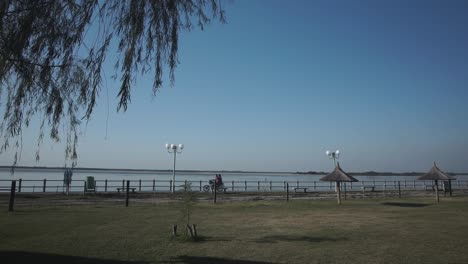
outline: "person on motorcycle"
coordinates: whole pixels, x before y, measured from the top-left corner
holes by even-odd
[[[215,180],[216,186],[220,186],[224,183],[222,183],[222,179],[221,174],[216,174],[216,176]]]

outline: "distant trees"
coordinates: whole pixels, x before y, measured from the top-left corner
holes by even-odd
[[[117,60],[113,77],[120,82],[117,95],[119,99],[118,110],[127,109],[136,75],[153,70],[154,78],[152,90],[154,95],[163,85],[163,74],[166,67],[171,85],[175,82],[174,72],[178,62],[178,38],[180,30],[189,30],[195,27],[203,28],[213,19],[225,22],[225,13],[219,0],[132,0],[124,1],[102,0],[4,0],[0,2],[0,103],[4,110],[4,115],[0,126],[1,152],[9,148],[11,140],[17,149],[13,164],[17,162],[23,127],[28,126],[32,117],[38,115],[41,119],[36,160],[40,158],[39,151],[45,130],[49,129],[49,138],[59,142],[65,132],[66,146],[65,157],[76,161],[77,155],[78,127],[83,120],[88,121],[92,115],[101,87],[103,76],[103,63],[109,53],[109,48],[115,40],[117,48]],[[63,133],[59,128],[63,126],[66,127]]]

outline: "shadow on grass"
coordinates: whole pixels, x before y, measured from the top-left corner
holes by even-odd
[[[276,243],[280,241],[297,242],[295,241],[306,242],[314,243],[327,242],[334,242],[342,240],[346,240],[346,238],[335,238],[320,236],[306,236],[286,235],[276,235],[272,236],[266,236],[260,239],[254,241],[257,243]]]
[[[191,256],[178,256],[180,257],[173,258],[170,260],[166,262],[160,262],[163,263],[175,263],[196,264],[274,264],[270,262],[243,260],[232,259],[213,257]]]
[[[199,236],[195,237],[197,238],[192,238],[182,235],[178,236],[175,238],[180,242],[193,242],[197,243],[214,242],[228,242],[233,240],[233,238],[231,237],[219,237]]]
[[[65,263],[70,264],[76,264],[80,263],[89,264],[145,264],[149,262],[137,261],[124,261],[104,259],[91,258],[85,257],[71,256],[51,254],[39,253],[16,251],[0,251],[0,258],[3,264],[4,263],[27,264],[34,263],[61,264]]]
[[[431,204],[414,203],[409,203],[391,202],[384,202],[383,205],[393,206],[404,207],[410,207],[414,208],[423,207],[429,206]]]

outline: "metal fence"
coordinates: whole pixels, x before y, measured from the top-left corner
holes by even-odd
[[[281,192],[286,191],[287,185],[292,190],[296,190],[300,189],[309,192],[329,192],[335,190],[335,182],[311,181],[244,181],[224,181],[225,192]],[[403,191],[434,190],[434,181],[404,180],[398,181],[376,180],[372,181],[365,181],[342,183],[341,186],[342,190],[351,191],[396,191],[400,189]],[[16,185],[16,192],[21,193],[64,193],[66,188],[62,180],[26,180],[18,179]],[[94,189],[88,191],[85,179],[72,182],[69,190],[71,193],[88,192],[109,193],[114,192],[119,192],[126,188],[126,180],[94,180]],[[172,180],[143,180],[129,180],[133,192],[171,192]],[[206,191],[205,186],[209,186],[209,180],[191,181],[175,181],[175,191],[183,190],[186,185],[190,183],[192,191],[202,192]],[[468,180],[451,180],[452,190],[463,189],[468,189]],[[10,192],[11,184],[11,180],[0,180],[0,192]],[[442,182],[438,185],[440,189],[446,189],[448,182]]]

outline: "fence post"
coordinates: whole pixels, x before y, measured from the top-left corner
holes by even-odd
[[[200,187],[200,193],[202,190],[202,181],[200,179],[199,189]]]
[[[153,179],[153,184],[152,189],[154,193],[155,190],[155,179]]]
[[[401,194],[400,181],[398,181],[398,193],[400,200],[401,198]]]
[[[316,191],[316,181],[314,181],[314,191]]]
[[[332,182],[330,182],[330,192],[332,189]]]
[[[413,189],[416,190],[416,185],[414,180],[413,183]]]
[[[46,181],[48,180],[44,179],[43,182],[43,192],[46,192]]]
[[[213,195],[214,199],[214,203],[216,204],[217,198],[217,191],[216,184],[214,184],[214,197]]]
[[[139,192],[141,192],[141,179],[139,179]]]
[[[20,177],[19,181],[18,192],[21,192],[22,184],[22,180]]]
[[[16,180],[12,180],[11,184],[11,188],[9,200],[9,212],[11,212],[14,210],[15,190],[16,192]]]
[[[83,195],[87,194],[86,193],[86,180],[82,182],[84,182],[83,188],[84,186],[83,191]]]
[[[125,181],[123,178],[122,183],[122,192],[125,188]]]
[[[128,207],[129,201],[129,194],[130,182],[131,181],[127,180],[126,193],[126,207]]]
[[[107,192],[108,182],[107,178],[105,181],[105,188],[104,192]]]
[[[234,181],[232,181],[232,190],[234,193]]]
[[[286,182],[285,180],[283,184],[284,187],[284,191],[286,191]]]
[[[296,187],[299,188],[299,181],[297,181]]]
[[[287,203],[289,200],[289,183],[286,183],[286,189]]]
[[[168,191],[172,192],[173,191],[172,188],[173,188],[172,185],[173,187],[172,181],[171,179],[169,183],[170,183],[169,189],[170,187],[170,190]],[[175,188],[174,191],[175,193]],[[175,186],[174,185],[174,187],[175,187]]]
[[[260,181],[258,181],[257,184],[257,190],[259,193],[260,189]]]
[[[245,181],[245,191],[247,191],[247,181]]]
[[[270,181],[270,193],[272,190],[272,181]]]

